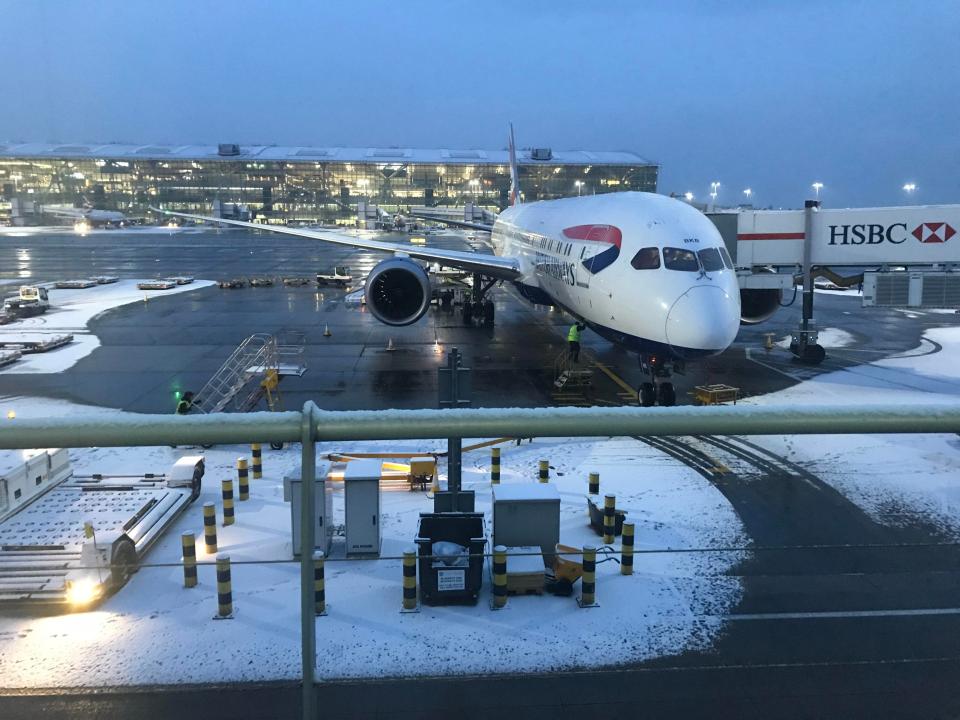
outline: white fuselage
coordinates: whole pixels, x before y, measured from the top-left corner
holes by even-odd
[[[492,230],[492,241],[496,254],[518,258],[523,276],[516,284],[522,293],[535,301],[559,305],[603,336],[640,353],[667,353],[681,359],[720,353],[734,341],[740,322],[740,300],[738,283],[719,232],[708,218],[686,203],[654,193],[625,192],[560,199],[512,206],[499,215]]]

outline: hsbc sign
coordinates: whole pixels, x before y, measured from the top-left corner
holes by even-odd
[[[960,265],[960,204],[905,207],[822,209],[811,215],[812,231],[810,257],[813,264],[837,267],[861,267],[865,265],[884,264],[903,266],[941,264],[946,263]],[[806,226],[805,212],[799,209],[783,211],[743,210],[737,216],[737,265],[743,267],[767,265],[787,267],[803,263]]]
[[[878,245],[883,243],[902,244],[912,236],[922,243],[944,243],[956,234],[954,228],[947,222],[922,222],[911,230],[907,223],[899,222],[888,224],[853,224],[829,225],[829,245]]]

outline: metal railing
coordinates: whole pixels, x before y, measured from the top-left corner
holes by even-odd
[[[301,548],[314,548],[314,524],[309,511],[314,507],[315,441],[337,441],[495,437],[569,437],[709,435],[774,435],[888,433],[960,433],[960,403],[933,405],[795,406],[737,406],[646,408],[581,408],[322,411],[309,401],[301,411],[200,416],[142,415],[119,412],[86,417],[39,419],[16,419],[0,423],[0,450],[42,447],[105,447],[266,442],[300,442],[302,487]],[[301,559],[301,615],[304,718],[315,718],[315,663],[316,649],[312,555],[303,551]]]

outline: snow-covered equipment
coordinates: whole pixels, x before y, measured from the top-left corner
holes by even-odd
[[[142,557],[198,495],[205,464],[202,456],[182,457],[167,474],[117,475],[73,475],[66,449],[0,452],[0,603],[44,603],[86,607],[120,588],[137,569]]]

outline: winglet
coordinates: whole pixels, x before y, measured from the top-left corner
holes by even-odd
[[[510,167],[510,177],[511,181],[510,188],[510,200],[509,204],[512,206],[520,204],[520,193],[519,174],[516,153],[513,125],[510,122],[509,126],[510,130],[508,147]]]

